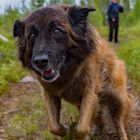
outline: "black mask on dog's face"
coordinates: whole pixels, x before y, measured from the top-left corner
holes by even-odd
[[[65,11],[58,11],[52,8],[43,8],[32,13],[28,18],[23,21],[19,20],[15,22],[14,27],[14,36],[19,38],[19,56],[21,61],[23,65],[33,70],[40,75],[43,80],[47,82],[53,82],[60,77],[62,77],[70,72],[74,71],[77,66],[82,62],[91,50],[88,38],[87,39],[85,35],[86,31],[86,22],[87,16],[90,11],[94,11],[94,9],[87,8],[71,7],[68,8],[67,15]]]
[[[62,68],[64,64],[66,57],[66,51],[70,44],[69,38],[66,31],[64,27],[60,26],[58,23],[58,21],[52,20],[46,25],[45,23],[42,27],[42,28],[38,27],[35,27],[35,25],[31,25],[30,28],[28,40],[29,46],[33,46],[32,52],[31,63],[32,66],[35,71],[39,72],[42,77],[42,79],[48,82],[52,82],[56,80],[60,75],[60,71]],[[33,32],[31,29],[31,28],[35,29],[34,34]],[[43,29],[45,28],[46,26],[46,29]]]

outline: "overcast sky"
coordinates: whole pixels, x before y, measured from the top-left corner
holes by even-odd
[[[16,7],[21,8],[22,6],[22,2],[21,4],[22,0],[0,0],[0,13],[4,13],[4,10],[10,6],[13,8],[14,7]],[[29,4],[30,0],[24,0],[27,6]]]
[[[5,9],[7,9],[10,5],[12,8],[17,7],[20,9],[22,6],[22,2],[23,0],[0,0],[0,14],[3,14]],[[24,0],[25,2],[26,5],[29,5],[30,1],[31,0]],[[75,1],[78,6],[80,0],[77,0]],[[48,1],[50,0],[45,0]]]

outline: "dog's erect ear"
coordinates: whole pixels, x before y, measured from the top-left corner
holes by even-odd
[[[70,7],[68,13],[70,19],[73,25],[74,23],[75,25],[83,21],[86,21],[87,17],[90,11],[91,12],[96,10],[96,9],[92,7],[87,8],[83,8],[74,6],[72,7]]]
[[[24,35],[25,26],[24,21],[20,20],[16,20],[18,21],[15,21],[13,29],[13,36],[16,37],[23,37]]]

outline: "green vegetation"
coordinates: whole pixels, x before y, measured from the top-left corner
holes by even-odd
[[[12,10],[10,9],[7,15],[0,16],[0,33],[8,38],[8,42],[3,42],[5,41],[0,40],[0,95],[3,95],[7,93],[11,84],[12,83],[16,83],[23,77],[29,73],[23,69],[21,65],[18,60],[18,54],[15,40],[12,36],[12,30],[13,24],[15,20],[25,16],[21,14],[16,10]],[[127,68],[128,73],[133,83],[135,89],[139,92],[140,90],[139,84],[140,80],[140,25],[140,21],[137,19],[140,19],[140,14],[139,10],[140,4],[137,0],[137,5],[134,10],[128,13],[121,14],[120,41],[117,51],[118,55],[121,59],[125,61]],[[6,130],[7,136],[8,134],[9,139],[13,140],[20,136],[25,136],[28,140],[39,128],[39,122],[42,118],[42,117],[46,115],[45,106],[40,96],[33,93],[31,97],[27,96],[28,98],[25,97],[20,100],[19,112],[14,114],[10,118],[10,126]],[[95,6],[97,11],[91,14],[90,20],[93,24],[99,31],[102,36],[106,39],[108,32],[108,28],[105,19],[103,11],[101,8],[101,5],[106,3],[106,1],[98,3],[99,1],[95,0]],[[63,114],[64,119],[65,117],[65,122],[71,123],[71,130],[75,124],[74,123],[78,117],[77,110],[72,106],[64,102],[63,107],[64,107]],[[54,135],[50,133],[46,130],[41,131],[42,140],[54,140]],[[71,140],[71,133],[64,138],[60,140]],[[114,43],[110,45],[114,48]],[[40,6],[40,4],[36,5],[33,6]],[[66,1],[68,4],[68,0]],[[56,139],[60,139],[59,137]]]
[[[21,16],[16,10],[9,10],[7,15],[3,16],[0,16],[0,33],[6,37],[7,39],[8,37],[8,42],[3,42],[5,41],[0,40],[0,95],[4,93],[8,88],[8,86],[10,83],[14,83],[19,81],[21,77],[23,77],[26,73],[22,68],[17,60],[17,50],[16,43],[12,35],[12,28],[15,20],[21,18],[22,14]]]
[[[140,38],[139,40],[140,32],[140,23],[137,23],[137,25],[135,25],[129,29],[127,31],[125,28],[125,32],[123,32],[121,33],[121,37],[125,39],[122,40],[122,43],[120,45],[120,49],[119,47],[118,53],[119,57],[123,59],[125,61],[127,68],[129,76],[133,82],[132,82],[134,86],[137,90],[138,91],[140,91],[139,83],[140,81],[140,70],[139,72],[140,66],[140,62],[139,64],[140,58]]]

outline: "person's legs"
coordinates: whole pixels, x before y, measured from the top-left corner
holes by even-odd
[[[113,22],[111,21],[109,21],[109,41],[111,42],[113,38]]]
[[[119,27],[118,22],[117,20],[114,24],[115,33],[114,40],[115,43],[118,43],[118,29]]]

